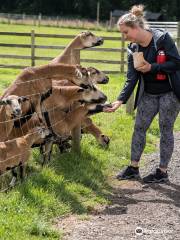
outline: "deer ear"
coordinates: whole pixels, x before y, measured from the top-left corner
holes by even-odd
[[[81,71],[77,68],[76,69],[75,73],[78,78],[82,78],[83,76]]]
[[[85,68],[88,70],[86,71],[92,71],[92,69],[94,68],[90,67]]]
[[[21,96],[23,97],[19,97],[18,100],[20,103],[24,102],[28,100],[29,100],[29,98],[25,96]]]
[[[90,78],[91,75],[91,71],[89,70],[88,69],[87,73]]]
[[[81,37],[84,38],[88,37],[89,36],[93,34],[89,31],[84,31],[86,32],[81,32]]]
[[[86,32],[81,32],[80,35],[80,39],[82,39],[86,37]]]
[[[79,64],[75,64],[75,67],[77,68],[81,68],[83,67]]]

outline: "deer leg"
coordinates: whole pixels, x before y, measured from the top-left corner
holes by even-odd
[[[49,162],[50,162],[52,150],[53,145],[53,141],[49,141],[51,142],[45,143],[42,147],[42,154],[43,158],[42,165],[43,166]]]
[[[36,112],[39,119],[40,123],[43,123],[43,117],[41,107],[41,99],[39,96],[39,98],[35,100],[35,112]]]
[[[13,176],[9,185],[9,187],[12,187],[10,188],[14,187],[17,180],[17,173],[14,167],[11,172],[12,172],[12,176]]]
[[[20,174],[20,178],[22,182],[25,178],[25,165],[21,163],[20,163],[19,168]]]
[[[68,139],[59,143],[58,144],[59,149],[60,153],[64,153],[68,151],[71,147],[71,144],[70,144]]]
[[[104,135],[100,129],[96,126],[90,118],[85,118],[83,122],[82,123],[83,132],[86,133],[92,134],[96,139],[101,146],[106,147],[109,145],[110,139],[108,136]]]

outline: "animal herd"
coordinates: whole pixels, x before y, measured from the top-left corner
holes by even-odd
[[[19,170],[20,179],[23,179],[25,175],[25,167],[33,147],[39,147],[43,157],[43,165],[50,160],[53,144],[57,144],[61,152],[68,147],[72,131],[75,127],[80,125],[84,132],[92,134],[103,147],[109,145],[109,137],[103,134],[99,128],[95,125],[90,117],[93,114],[103,111],[107,97],[104,93],[97,88],[95,84],[104,84],[108,83],[109,79],[103,72],[93,67],[84,67],[77,65],[73,53],[74,49],[80,49],[89,48],[103,44],[103,39],[94,35],[90,32],[82,32],[76,36],[73,40],[65,49],[62,54],[53,59],[50,63],[45,65],[25,68],[17,77],[13,83],[6,89],[0,99],[0,175],[11,169],[13,177],[10,186],[14,185],[18,175],[17,170]]]

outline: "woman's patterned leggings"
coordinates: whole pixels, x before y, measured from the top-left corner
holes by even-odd
[[[133,137],[132,135],[131,154],[131,161],[139,161],[143,152],[146,142],[146,132],[157,113],[159,113],[159,117],[160,139],[160,167],[167,167],[172,155],[174,146],[174,138],[173,133],[174,123],[177,117],[180,110],[180,102],[174,94],[173,92],[168,92],[168,93],[156,95],[145,93],[143,95],[138,106],[135,123]]]

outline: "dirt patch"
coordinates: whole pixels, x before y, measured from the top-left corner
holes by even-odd
[[[106,206],[102,206],[96,210],[93,214],[88,215],[88,219],[79,219],[79,216],[74,215],[64,218],[58,218],[57,227],[64,230],[64,240],[122,240],[126,239],[129,240],[133,239],[154,240],[161,239],[172,240],[176,240],[180,239],[180,132],[175,134],[175,147],[172,159],[169,168],[169,173],[170,183],[166,184],[146,184],[136,181],[117,181],[112,178],[110,182],[113,187],[113,193],[108,197],[112,203]],[[140,170],[142,177],[152,171],[152,169],[158,166],[159,153],[158,152],[145,156],[145,166]]]

